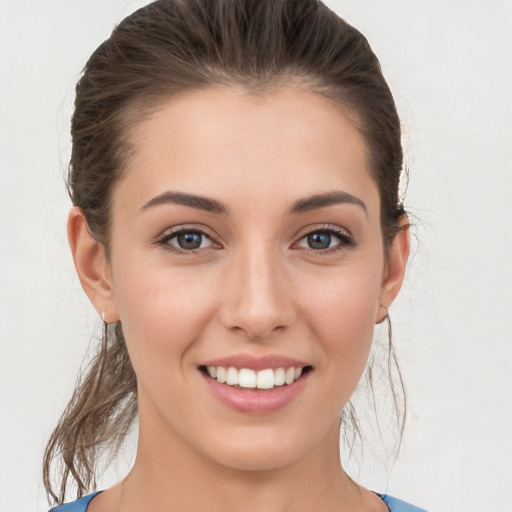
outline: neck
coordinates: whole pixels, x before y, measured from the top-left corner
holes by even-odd
[[[296,512],[316,510],[343,512],[360,510],[363,500],[360,488],[352,482],[342,469],[339,454],[339,436],[338,425],[334,424],[323,440],[307,455],[282,467],[265,470],[242,470],[225,467],[205,457],[188,444],[177,441],[171,433],[164,444],[161,436],[150,435],[141,421],[137,457],[131,472],[121,484],[119,495],[119,512],[134,512],[142,510],[150,510],[154,512],[170,512],[186,510],[201,510],[229,512],[243,510],[247,512]]]

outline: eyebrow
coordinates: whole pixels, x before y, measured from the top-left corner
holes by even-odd
[[[229,210],[227,206],[215,199],[188,193],[167,191],[146,202],[141,209],[146,210],[159,205],[170,204],[177,204],[209,212],[221,214],[228,214]],[[354,204],[359,206],[367,213],[366,205],[358,198],[344,191],[333,191],[328,193],[318,194],[296,201],[290,209],[290,213],[302,213],[321,208],[343,203]]]
[[[368,214],[366,206],[362,200],[344,191],[333,191],[321,194],[318,194],[296,201],[290,210],[290,213],[304,213],[316,209],[343,203],[354,204],[362,208],[367,216]]]
[[[144,210],[160,205],[169,204],[176,204],[213,213],[228,214],[229,211],[226,205],[214,199],[187,193],[167,191],[150,200],[143,205],[141,209]]]

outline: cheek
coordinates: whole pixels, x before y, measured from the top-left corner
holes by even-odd
[[[339,272],[337,276],[332,276],[308,296],[307,304],[303,304],[303,312],[310,319],[309,323],[315,331],[314,335],[316,339],[320,340],[325,358],[324,363],[331,371],[336,372],[339,378],[351,382],[357,382],[364,368],[370,350],[379,303],[380,277],[379,272],[367,267],[358,272],[355,268],[349,272]]]
[[[323,330],[333,333],[363,332],[359,329],[367,325],[372,332],[379,304],[380,274],[374,270],[368,269],[340,271],[335,275],[330,275],[320,286],[310,287],[307,308],[313,315],[319,319],[318,326]]]
[[[160,267],[156,268],[138,266],[139,271],[135,273],[121,263],[114,285],[115,295],[123,330],[132,361],[137,373],[150,369],[152,373],[160,364],[169,365],[179,365],[185,362],[187,350],[200,337],[211,314],[215,298],[209,295],[204,285],[204,277],[197,275],[192,277],[186,273]]]

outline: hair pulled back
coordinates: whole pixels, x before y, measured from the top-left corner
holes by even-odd
[[[399,184],[402,165],[400,122],[393,99],[376,58],[364,36],[317,0],[158,0],[126,17],[91,56],[76,87],[75,108],[71,123],[72,149],[68,178],[68,190],[73,203],[82,210],[92,235],[108,249],[112,190],[121,178],[134,149],[130,140],[133,129],[165,102],[181,93],[221,85],[239,84],[254,92],[261,92],[283,83],[292,82],[328,98],[347,112],[366,142],[371,173],[380,193],[383,243],[386,250],[398,229],[398,221],[404,212],[399,197]],[[47,493],[57,503],[64,501],[69,475],[76,481],[78,498],[95,485],[95,468],[99,452],[106,446],[113,454],[117,451],[137,414],[136,379],[126,350],[121,327],[119,323],[105,328],[101,348],[82,377],[46,448],[43,475]],[[50,476],[52,461],[62,459],[63,469],[58,489],[53,488]],[[358,429],[349,403],[344,416]],[[391,344],[388,357],[396,363]]]

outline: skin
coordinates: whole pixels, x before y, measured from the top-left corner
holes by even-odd
[[[371,346],[374,324],[381,321],[401,286],[409,250],[408,230],[397,233],[385,261],[380,223],[379,191],[369,172],[365,142],[347,117],[323,97],[287,85],[257,96],[237,87],[212,88],[171,100],[135,129],[131,137],[137,151],[113,195],[110,259],[105,256],[104,247],[91,238],[79,208],[71,210],[67,232],[81,283],[99,313],[109,322],[121,321],[131,359],[137,376],[140,426],[138,450],[133,469],[125,480],[91,500],[89,512],[188,510],[270,512],[387,510],[380,498],[353,483],[342,469],[339,457],[339,414],[353,392],[363,372]],[[212,397],[197,366],[208,360],[240,353],[253,355],[278,354],[303,360],[313,367],[303,393],[278,412],[260,415],[238,413]],[[222,203],[229,213],[210,212],[170,202],[143,208],[149,201],[168,191],[204,196]],[[293,214],[289,211],[299,200],[335,191],[346,192],[364,203],[342,202]],[[208,234],[198,251],[180,251],[176,238],[162,242],[162,236],[179,227],[199,229]],[[307,234],[329,227],[351,238],[331,236],[331,246],[315,252],[309,248]]]

